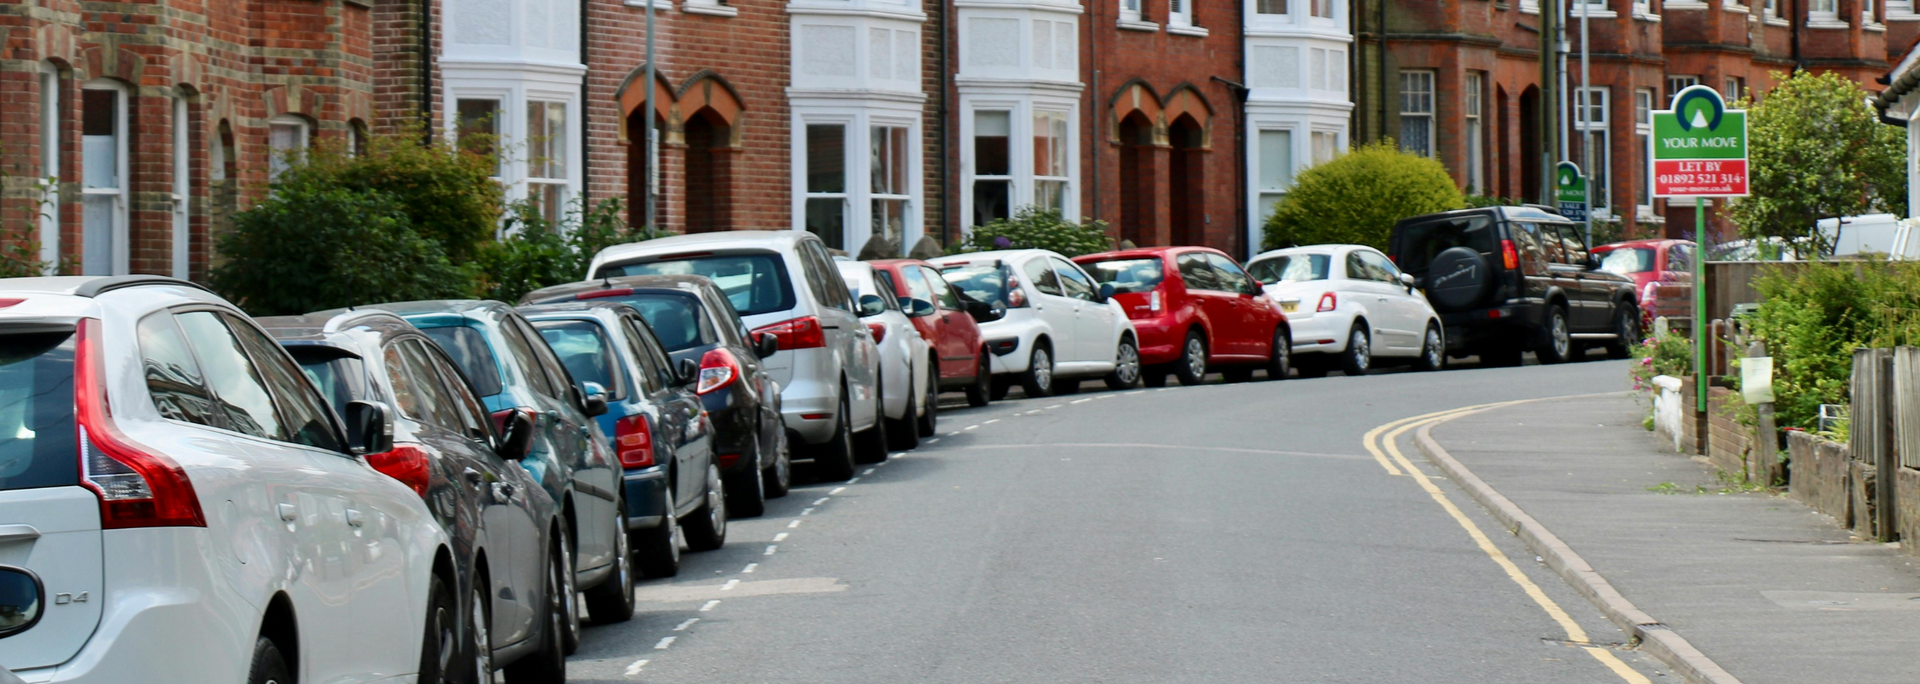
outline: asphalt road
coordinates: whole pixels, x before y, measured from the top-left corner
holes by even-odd
[[[1094,391],[942,411],[938,441],[861,473],[853,483],[804,483],[756,519],[734,521],[724,550],[688,555],[679,578],[642,583],[640,613],[628,624],[589,628],[570,666],[571,681],[835,683],[1130,682],[1604,683],[1674,680],[1639,652],[1614,648],[1624,637],[1402,441],[1401,448],[1544,596],[1532,598],[1413,477],[1389,475],[1361,443],[1365,432],[1401,418],[1489,402],[1625,390],[1624,362],[1593,361],[1559,366],[1457,370],[1114,392]],[[1555,603],[1623,666],[1611,669],[1586,649],[1565,642],[1567,631],[1541,608],[1540,597]]]

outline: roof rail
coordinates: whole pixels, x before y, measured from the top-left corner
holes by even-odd
[[[116,290],[142,286],[175,286],[191,288],[214,294],[211,290],[200,284],[185,280],[165,276],[142,274],[101,277],[82,284],[74,290],[74,295],[91,298]]]

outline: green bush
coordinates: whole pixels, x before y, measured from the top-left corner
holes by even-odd
[[[415,231],[400,198],[384,193],[301,186],[280,188],[250,208],[235,215],[233,229],[220,237],[217,247],[226,260],[211,272],[212,288],[256,316],[289,315],[358,304],[469,296],[474,282],[470,273],[454,265],[441,245]]]
[[[585,211],[577,200],[570,206],[558,226],[548,220],[533,203],[521,201],[509,205],[507,225],[509,236],[484,248],[479,258],[482,274],[481,297],[513,303],[527,293],[543,287],[582,280],[593,257],[605,247],[660,237],[666,233],[645,228],[631,228],[621,217],[625,204],[618,198],[610,198]]]
[[[9,228],[0,229],[0,278],[32,277],[77,270],[77,260],[68,255],[55,264],[41,259],[40,222],[45,210],[45,198],[56,179],[36,179],[26,219]],[[10,179],[4,172],[0,172],[0,186]]]
[[[1390,140],[1355,148],[1346,154],[1303,171],[1264,227],[1262,249],[1315,244],[1359,244],[1384,249],[1392,226],[1402,218],[1462,208],[1466,204],[1462,194],[1439,161],[1399,151]]]
[[[502,215],[502,186],[491,177],[498,174],[496,157],[482,152],[462,151],[439,135],[426,136],[416,127],[396,133],[371,136],[364,151],[356,154],[337,144],[323,145],[305,153],[275,180],[275,191],[344,189],[357,192],[376,191],[393,197],[419,235],[435,240],[455,263],[465,263],[479,254],[492,239]]]
[[[1853,349],[1860,347],[1883,347],[1920,344],[1920,271],[1920,265],[1878,262],[1850,262],[1846,263],[1807,263],[1792,271],[1778,272],[1758,279],[1754,285],[1764,299],[1751,323],[1754,336],[1765,343],[1774,361],[1775,406],[1780,426],[1816,429],[1820,404],[1849,404]]]
[[[1023,207],[1010,219],[997,219],[984,226],[974,228],[965,240],[956,245],[952,252],[959,253],[1011,249],[1048,249],[1070,257],[1113,250],[1114,244],[1107,234],[1108,224],[1099,220],[1077,223],[1065,220],[1057,210],[1038,210],[1032,207]]]
[[[1851,80],[1837,74],[1801,71],[1783,79],[1764,99],[1748,108],[1750,196],[1731,201],[1728,212],[1743,237],[1811,238],[1822,253],[1832,248],[1814,227],[1819,219],[1881,211],[1906,216],[1906,130],[1881,124],[1874,109],[1864,102],[1869,93]]]
[[[1662,375],[1677,377],[1687,377],[1692,371],[1693,344],[1687,335],[1670,332],[1662,335],[1649,336],[1633,349],[1633,361],[1628,370],[1635,390],[1649,390],[1653,388],[1653,378]]]

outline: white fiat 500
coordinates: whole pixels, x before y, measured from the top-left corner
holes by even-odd
[[[1138,341],[1131,321],[1118,303],[1112,300],[1112,284],[1096,285],[1081,267],[1055,252],[1037,249],[978,252],[932,259],[945,279],[969,297],[1006,310],[1004,318],[980,324],[981,333],[993,356],[994,398],[1002,397],[1016,381],[1030,398],[1073,391],[1082,379],[1103,377],[1111,389],[1136,387],[1140,379]]]
[[[875,269],[867,262],[835,261],[837,266],[856,303],[856,311],[875,339],[881,358],[880,385],[889,444],[895,449],[917,448],[919,438],[933,436],[937,404],[938,377],[930,346],[909,318],[909,314],[932,315],[934,303],[894,296],[898,291],[890,273]]]
[[[0,668],[28,682],[305,682],[440,681],[460,651],[452,642],[457,616],[446,537],[419,493],[368,465],[365,456],[391,450],[391,418],[384,405],[359,401],[343,406],[345,427],[290,356],[238,308],[191,283],[153,276],[0,279],[0,435],[0,567],[0,582],[33,581],[38,594],[8,587],[0,630]]]
[[[1269,298],[1279,303],[1291,326],[1295,366],[1303,376],[1319,376],[1336,367],[1349,376],[1367,373],[1378,361],[1411,362],[1423,370],[1436,370],[1444,364],[1445,343],[1439,317],[1408,275],[1402,273],[1386,256],[1372,248],[1359,245],[1316,245],[1275,250],[1259,254],[1248,263],[1247,272],[1262,284]]]

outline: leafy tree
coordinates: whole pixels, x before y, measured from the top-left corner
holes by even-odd
[[[1079,223],[1064,219],[1058,210],[1040,210],[1030,206],[1019,209],[1012,219],[997,219],[974,229],[965,240],[956,245],[953,252],[958,253],[1011,249],[1048,249],[1069,257],[1112,250],[1115,244],[1107,235],[1108,223],[1097,220]]]
[[[1748,108],[1749,196],[1730,203],[1729,212],[1744,238],[1782,237],[1790,240],[1808,236],[1822,254],[1832,248],[1814,227],[1819,219],[1876,212],[1906,214],[1905,130],[1881,124],[1857,84],[1834,73],[1816,74],[1802,71],[1784,80],[1762,101]]]
[[[641,241],[669,234],[645,227],[633,227],[620,217],[626,207],[618,197],[601,201],[589,210],[576,200],[557,224],[548,220],[536,204],[518,201],[509,206],[507,225],[509,235],[483,250],[479,259],[483,281],[481,295],[488,298],[512,303],[530,291],[557,284],[582,280],[593,257],[608,246]]]
[[[360,192],[377,191],[392,196],[406,214],[410,225],[421,235],[438,242],[452,261],[462,264],[475,257],[491,241],[503,213],[502,186],[491,177],[498,173],[498,161],[487,146],[471,143],[465,151],[440,135],[428,136],[416,125],[394,133],[371,136],[364,151],[350,150],[339,144],[324,145],[306,152],[274,181],[275,192],[303,189],[324,190],[337,188]]]
[[[473,278],[466,270],[454,265],[440,243],[415,231],[401,198],[387,193],[301,185],[281,188],[234,217],[234,228],[220,237],[217,250],[227,258],[209,274],[213,288],[254,315],[288,315],[359,304],[468,296],[473,291]]]
[[[1283,201],[1264,225],[1263,249],[1324,243],[1359,244],[1385,249],[1392,226],[1402,218],[1462,208],[1466,204],[1462,194],[1439,161],[1400,151],[1390,139],[1372,144],[1358,147],[1346,154],[1303,171]]]

